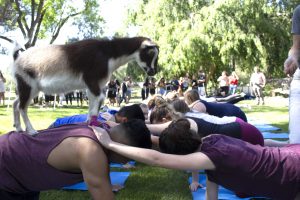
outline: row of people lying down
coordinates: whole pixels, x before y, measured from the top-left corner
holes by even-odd
[[[295,166],[299,164],[298,146],[285,147],[281,149],[262,148],[263,139],[259,131],[251,125],[235,117],[228,117],[220,118],[190,111],[183,101],[177,99],[172,104],[173,109],[166,105],[162,99],[157,99],[150,115],[150,122],[159,124],[151,124],[146,127],[143,120],[128,120],[122,117],[122,108],[115,116],[117,122],[124,122],[116,126],[115,122],[106,122],[112,127],[108,132],[114,141],[136,147],[149,148],[151,144],[149,130],[155,135],[162,135],[158,138],[152,135],[152,142],[158,144],[161,150],[168,153],[185,154],[201,151],[204,153],[196,153],[185,156],[174,156],[167,154],[163,154],[153,150],[135,149],[110,141],[104,130],[92,127],[102,144],[113,151],[106,151],[99,146],[95,136],[89,127],[85,125],[67,125],[42,131],[34,138],[27,135],[13,132],[0,137],[1,160],[0,169],[1,176],[0,185],[0,199],[8,199],[12,195],[15,200],[17,195],[32,195],[36,198],[38,191],[58,188],[78,182],[83,179],[89,187],[89,191],[94,199],[111,199],[112,195],[108,178],[107,161],[124,162],[124,158],[120,158],[120,154],[139,161],[170,168],[195,170],[208,169],[208,195],[215,195],[216,186],[213,182],[220,184],[234,191],[239,195],[260,195],[285,199],[291,199],[299,191],[299,169]],[[129,113],[139,113],[140,118],[145,118],[142,110],[138,105],[133,105]],[[242,139],[258,145],[254,146],[234,139],[233,137]],[[186,118],[176,120],[180,115],[173,108],[185,114]],[[271,193],[269,186],[274,188],[279,193]],[[199,186],[193,182],[190,188],[194,189]],[[214,135],[206,137],[213,133],[219,133],[227,136]],[[248,187],[253,184],[259,187]],[[179,159],[186,163],[178,163]],[[116,150],[118,154],[111,152]],[[137,153],[132,153],[133,149]]]

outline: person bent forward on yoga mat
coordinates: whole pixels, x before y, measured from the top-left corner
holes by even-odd
[[[161,134],[159,141],[160,148],[164,153],[159,152],[155,150],[138,148],[125,145],[111,140],[105,130],[97,127],[92,127],[101,144],[106,148],[117,153],[140,162],[150,165],[173,169],[188,170],[206,170],[207,178],[206,199],[210,200],[214,200],[218,199],[218,184],[233,191],[244,193],[255,196],[262,196],[280,200],[300,200],[300,144],[289,145],[281,148],[273,147],[263,147],[259,145],[254,145],[235,138],[217,134],[211,135],[201,139],[198,134],[190,129],[190,124],[188,123],[183,127],[174,127],[172,122],[168,129]]]
[[[97,139],[92,129],[85,124],[79,124],[75,125],[67,125],[56,128],[41,130],[34,138],[25,132],[21,133],[13,132],[0,136],[0,200],[35,200],[39,199],[39,191],[54,189],[60,189],[65,186],[73,185],[84,180],[93,199],[96,200],[109,200],[113,199],[113,195],[109,175],[108,161],[123,163],[127,162],[128,159],[113,152],[102,148]],[[131,120],[111,128],[108,134],[116,141],[126,144],[144,148],[151,148],[151,144],[150,133],[143,120]]]

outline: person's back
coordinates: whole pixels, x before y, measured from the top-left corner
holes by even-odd
[[[195,121],[197,125],[198,130],[198,134],[201,138],[212,134],[218,133],[236,138],[241,139],[242,135],[242,130],[240,126],[237,122],[233,122],[225,124],[217,124],[210,122],[206,121],[203,119],[196,118],[192,117],[188,117],[186,118],[191,119]]]
[[[253,145],[244,141],[221,135],[212,135],[203,139],[200,151],[209,157],[214,164],[216,168],[215,170],[207,170],[206,172],[209,180],[228,188],[236,192],[246,193],[248,195],[258,195],[270,197],[283,200],[291,200],[295,198],[300,189],[300,172],[299,168],[300,162],[300,145],[290,145],[285,147],[279,148],[262,147],[258,145]]]
[[[31,191],[39,191],[49,189],[58,189],[65,186],[77,183],[83,180],[83,177],[81,173],[62,172],[49,165],[47,162],[48,156],[53,149],[66,138],[71,137],[86,137],[91,139],[98,143],[99,143],[92,130],[86,125],[70,125],[52,129],[41,130],[35,137],[33,137],[25,133],[11,132],[0,137],[0,161],[0,189],[16,193],[23,193]],[[69,147],[71,150],[74,146],[70,145]]]
[[[214,115],[219,117],[228,116],[235,116],[247,122],[247,118],[244,112],[238,107],[232,104],[226,103],[217,103],[209,102],[202,100],[199,101],[204,104],[206,108],[206,112],[211,115]]]
[[[88,189],[91,194],[93,199],[113,199],[113,195],[109,178],[109,172],[108,161],[114,162],[125,163],[128,159],[112,152],[104,151],[93,131],[97,128],[107,132],[108,131],[98,127],[90,127],[86,124],[77,124],[75,125],[68,125],[50,129],[42,130],[34,137],[24,133],[20,133],[12,132],[0,137],[0,199],[10,200],[23,199],[28,192],[38,192],[43,190],[56,189],[77,183],[84,180],[88,186]],[[144,148],[151,148],[151,142],[150,133],[143,120],[131,120],[113,127],[109,131],[110,136],[121,143]],[[37,199],[36,197],[29,200]]]

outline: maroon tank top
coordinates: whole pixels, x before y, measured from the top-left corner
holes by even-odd
[[[34,137],[24,133],[11,132],[0,137],[0,189],[11,192],[18,193],[24,193],[30,191],[39,191],[51,189],[57,189],[83,181],[83,177],[81,173],[73,173],[60,171],[51,166],[47,162],[47,158],[51,151],[67,137],[87,137],[97,142],[98,141],[92,130],[86,125],[67,125],[61,127],[43,130],[42,130]]]
[[[211,135],[211,136],[204,138],[201,147],[201,152],[207,155],[212,161],[217,168],[214,170],[206,170],[209,180],[221,185],[224,187],[239,193],[245,193],[254,196],[258,195],[273,198],[271,199],[290,200],[295,198],[300,189],[300,144],[289,145],[284,147],[279,148],[263,147],[259,145],[253,145],[244,141],[226,136],[222,135]]]

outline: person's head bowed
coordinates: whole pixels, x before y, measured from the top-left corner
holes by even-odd
[[[175,154],[184,155],[196,152],[198,149],[201,143],[201,139],[199,135],[194,131],[191,128],[190,122],[186,119],[182,118],[172,122],[162,133],[159,139],[159,147],[162,152],[171,154]]]

